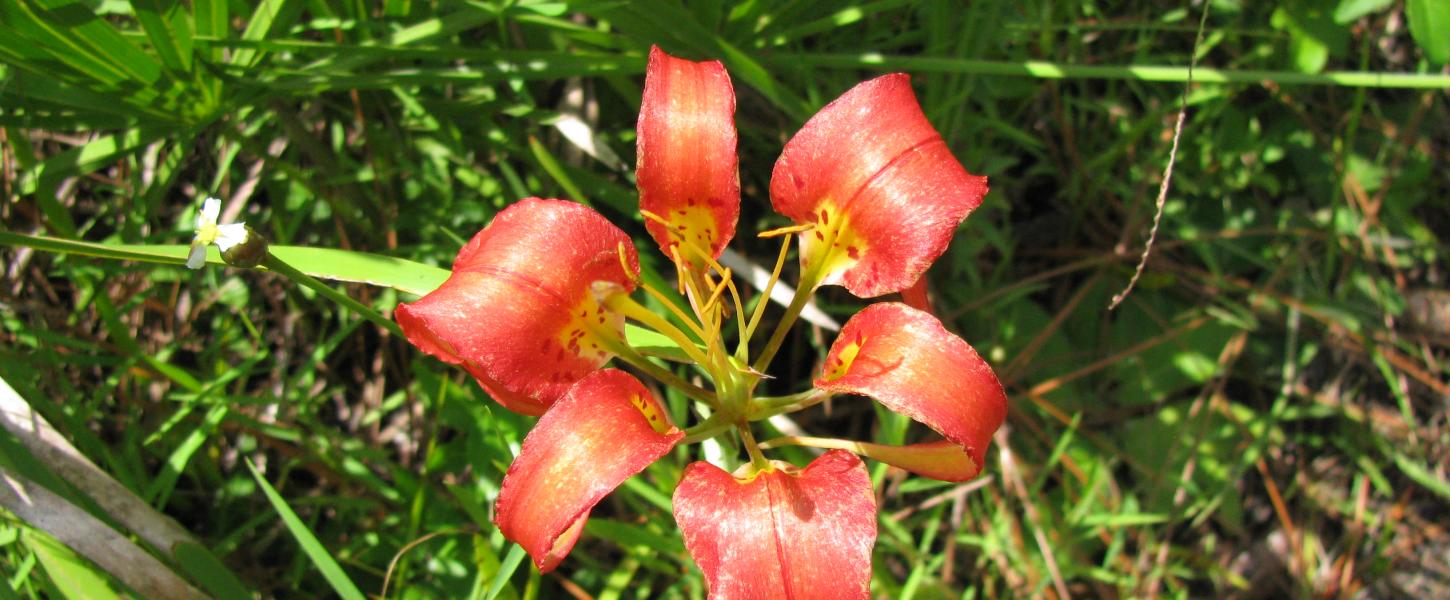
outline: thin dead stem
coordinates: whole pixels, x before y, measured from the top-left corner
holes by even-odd
[[[1167,194],[1170,186],[1183,126],[1186,116],[1188,95],[1193,83],[1193,73],[1198,60],[1198,49],[1202,42],[1204,29],[1211,2],[1204,2],[1185,82],[1175,123],[1169,156],[1155,202],[1155,213],[1148,237],[1132,277],[1124,289],[1112,298],[1109,310],[1115,310],[1133,289],[1144,271],[1160,226]]]

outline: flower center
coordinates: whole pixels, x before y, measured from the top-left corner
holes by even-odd
[[[196,230],[194,234],[195,243],[205,246],[214,243],[220,235],[220,231],[218,225],[214,222],[203,222]]]
[[[860,351],[866,339],[858,337],[842,349],[826,366],[822,379],[826,381],[832,381],[841,377],[848,371]]]
[[[719,233],[712,213],[705,202],[689,199],[684,207],[671,210],[659,217],[653,224],[664,229],[674,245],[690,245],[706,254],[710,254]],[[702,271],[705,267],[698,253],[680,249],[680,255],[691,264],[691,270]]]
[[[560,346],[579,357],[604,363],[611,349],[618,346],[623,339],[624,316],[607,309],[592,289],[570,311],[570,320],[560,331],[556,338]]]
[[[801,233],[802,268],[805,272],[816,274],[818,283],[835,283],[843,272],[857,263],[865,246],[849,225],[848,220],[831,199],[826,199],[820,202],[815,213],[816,219],[815,227]]]
[[[657,402],[651,397],[647,397],[637,394],[630,396],[630,402],[645,418],[654,431],[661,434],[670,433],[674,428]]]

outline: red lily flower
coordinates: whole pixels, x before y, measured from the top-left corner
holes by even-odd
[[[980,472],[991,436],[1006,416],[1005,394],[987,363],[929,314],[894,302],[871,305],[847,322],[812,390],[777,398],[755,398],[755,389],[806,299],[820,284],[840,283],[863,298],[907,289],[914,302],[925,302],[924,270],[943,252],[957,224],[983,200],[987,179],[966,173],[922,114],[905,75],[888,75],[858,85],[821,110],[787,144],[771,178],[772,206],[799,225],[774,232],[799,232],[802,271],[798,294],[758,357],[750,360],[751,340],[766,303],[747,316],[728,271],[715,261],[734,234],[740,206],[733,88],[721,62],[687,62],[651,48],[638,126],[638,187],[649,233],[675,263],[693,318],[662,294],[643,286],[676,315],[673,323],[629,299],[638,278],[637,258],[627,236],[590,209],[566,201],[527,199],[503,211],[460,252],[448,282],[418,301],[398,307],[397,318],[411,342],[443,360],[464,366],[494,398],[510,410],[543,416],[526,438],[500,489],[495,522],[506,537],[524,548],[541,571],[553,570],[575,545],[591,510],[606,494],[682,441],[707,439],[733,428],[751,459],[733,474],[705,462],[689,465],[674,495],[674,512],[688,550],[705,575],[711,598],[798,597],[867,598],[876,530],[874,494],[859,454],[938,479],[963,482]],[[779,438],[756,444],[750,420],[807,407],[835,393],[865,394],[939,432],[946,440],[898,447],[821,438]],[[713,385],[713,391],[687,382],[628,347],[622,333],[626,317],[671,338]],[[632,375],[602,367],[613,355],[708,407],[710,416],[685,432],[674,426],[656,398]],[[766,459],[761,450],[792,443],[834,448],[803,469]],[[727,350],[721,325],[732,313],[739,318],[735,350]],[[789,248],[788,236],[770,283],[773,287]]]
[[[637,257],[627,235],[590,208],[573,202],[530,198],[505,208],[458,253],[450,278],[439,288],[416,302],[399,305],[395,316],[411,343],[446,362],[463,365],[489,394],[505,407],[524,414],[540,415],[577,380],[603,365],[610,358],[609,345],[623,339],[623,317],[605,310],[591,288],[593,282],[606,281],[625,293],[634,289],[638,273]],[[627,253],[628,272],[618,254],[621,244]]]
[[[654,214],[665,221],[647,220],[647,228],[667,256],[673,256],[672,249],[683,239],[717,258],[733,236],[739,214],[740,192],[736,150],[737,136],[733,121],[735,98],[730,79],[720,61],[694,62],[668,56],[657,47],[651,48],[637,129],[637,178],[641,210]],[[698,257],[681,254],[681,258],[699,263]]]
[[[706,462],[694,462],[686,470],[673,496],[674,512],[689,551],[705,575],[712,598],[721,600],[737,598],[868,598],[872,548],[876,535],[876,505],[869,476],[859,457],[835,449],[824,454],[802,470],[780,463],[774,470],[736,477]]]
[[[530,555],[541,572],[551,571],[572,549],[593,506],[616,487],[665,454],[685,435],[671,423],[664,409],[637,379],[621,371],[608,369],[593,372],[575,384],[541,419],[527,436],[519,454],[506,473],[498,498],[495,522],[507,538],[518,542]]]
[[[934,316],[900,303],[878,303],[861,310],[846,323],[827,355],[824,372],[815,381],[816,388],[831,392],[870,396],[892,410],[908,416],[943,435],[947,441],[900,446],[856,443],[851,447],[859,453],[927,477],[949,481],[964,481],[974,478],[983,466],[985,452],[992,436],[1005,420],[1007,407],[1004,390],[988,364],[962,339],[948,332]]]
[[[820,283],[841,283],[852,293],[864,299],[902,290],[915,283],[930,264],[945,251],[955,227],[979,205],[988,190],[986,178],[967,173],[922,112],[905,74],[891,74],[860,83],[816,113],[787,144],[773,171],[770,189],[773,208],[799,224],[814,223],[814,229],[802,233],[802,272],[820,271]]]

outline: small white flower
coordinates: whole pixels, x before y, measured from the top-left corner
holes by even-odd
[[[220,209],[220,199],[208,197],[196,217],[195,224],[195,233],[186,264],[187,268],[198,269],[205,265],[206,247],[214,243],[222,253],[236,246],[247,242],[248,234],[245,224],[241,222],[223,225],[217,225]]]

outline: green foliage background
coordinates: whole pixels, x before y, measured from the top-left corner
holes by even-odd
[[[651,43],[690,59],[723,59],[737,86],[743,204],[737,251],[768,265],[776,250],[748,233],[787,223],[768,209],[769,170],[784,141],[818,108],[857,82],[884,71],[908,71],[928,116],[969,170],[990,176],[992,192],[929,274],[942,317],[997,367],[1013,406],[982,479],[956,486],[874,469],[881,513],[872,592],[890,598],[1098,595],[1446,595],[1450,538],[1445,535],[1449,319],[1444,233],[1450,230],[1446,61],[1450,60],[1450,3],[1434,0],[1252,3],[1060,2],[561,2],[0,0],[0,243],[0,375],[105,472],[194,533],[218,563],[201,569],[163,548],[159,558],[216,596],[341,597],[403,597],[703,597],[703,580],[688,559],[669,512],[669,495],[693,449],[677,451],[605,500],[561,570],[539,577],[491,526],[492,497],[531,420],[500,409],[460,371],[428,358],[364,315],[389,311],[437,275],[380,258],[283,248],[300,271],[348,283],[335,288],[363,305],[342,307],[332,291],[269,271],[179,268],[187,240],[199,198],[211,194],[276,245],[363,251],[447,268],[455,250],[499,209],[527,195],[587,201],[637,237],[649,272],[663,265],[638,218],[631,169],[645,53]],[[11,514],[0,518],[0,597],[97,597],[127,593],[115,579]],[[1209,10],[1163,225],[1142,281],[1115,312],[1105,307],[1129,279],[1151,221],[1202,10]],[[810,431],[896,442],[921,434],[916,425],[857,400],[795,416]],[[777,379],[781,394],[804,387],[831,332],[793,337]],[[565,113],[581,118],[619,159],[589,157],[554,126]],[[842,321],[864,303],[834,289],[820,299]],[[2,466],[37,465],[7,437]]]

